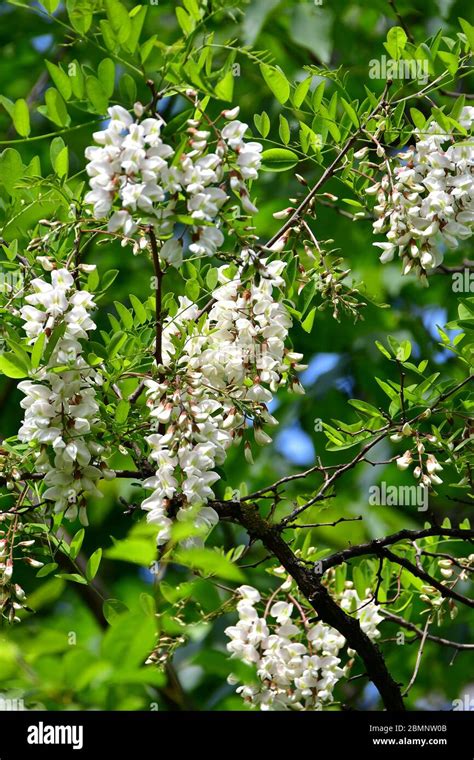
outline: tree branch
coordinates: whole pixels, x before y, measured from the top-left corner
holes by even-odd
[[[405,710],[399,686],[393,679],[388,670],[380,650],[361,629],[358,620],[347,615],[330,595],[328,591],[314,571],[304,566],[296,557],[290,548],[281,537],[278,527],[272,526],[260,516],[256,506],[249,503],[213,501],[209,503],[222,518],[227,518],[245,528],[251,538],[260,540],[265,547],[278,559],[295,581],[299,589],[308,600],[321,620],[337,630],[345,637],[349,647],[355,650],[363,660],[367,674],[378,690],[387,710]]]
[[[386,96],[391,83],[387,81],[380,100],[356,131],[349,139],[330,165],[326,169],[307,195],[278,231],[271,238],[266,244],[266,248],[270,248],[299,220],[323,185],[326,181],[332,177],[340,162],[353,146],[359,137],[360,133],[364,130],[366,125],[378,112],[385,103]]]
[[[424,632],[413,623],[406,620],[402,617],[394,614],[384,609],[385,610],[380,610],[380,614],[388,621],[398,625],[413,632],[417,638],[421,638]],[[474,644],[467,644],[453,641],[427,633],[426,638],[440,645],[456,649],[457,650],[474,650]]]

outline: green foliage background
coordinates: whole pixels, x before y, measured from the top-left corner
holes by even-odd
[[[105,549],[95,592],[81,584],[50,576],[36,579],[25,569],[23,581],[35,612],[18,627],[0,629],[0,693],[23,696],[28,706],[44,706],[49,709],[171,709],[242,710],[242,703],[224,679],[236,666],[226,658],[224,628],[233,618],[225,603],[225,591],[173,565],[159,584],[146,569],[154,557],[151,534],[135,515],[126,514],[119,497],[136,504],[140,490],[118,481],[104,484],[105,498],[89,508],[91,526],[86,532],[81,551],[87,559],[101,546]],[[313,452],[330,465],[340,461],[340,453],[324,451],[325,436],[315,428],[315,420],[355,419],[346,399],[353,397],[384,407],[386,397],[373,378],[398,376],[374,345],[389,334],[415,343],[417,359],[427,358],[432,368],[462,378],[450,355],[441,349],[435,327],[457,318],[459,304],[448,277],[432,277],[429,289],[423,289],[414,278],[401,278],[399,262],[380,266],[369,222],[355,223],[328,207],[319,207],[317,226],[319,240],[333,240],[364,290],[363,320],[353,324],[349,317],[335,322],[329,310],[318,311],[311,333],[295,327],[293,345],[313,364],[313,379],[305,381],[306,396],[296,398],[281,392],[275,414],[281,425],[274,445],[261,451],[254,465],[246,464],[240,450],[231,450],[218,494],[245,486],[253,491],[307,463]],[[347,71],[345,85],[353,100],[365,98],[364,84],[378,96],[385,83],[368,77],[368,62],[386,53],[383,45],[388,28],[397,22],[390,5],[382,0],[326,0],[320,8],[308,0],[252,0],[246,3],[221,0],[213,4],[217,12],[207,28],[214,28],[216,44],[225,45],[232,39],[241,76],[235,76],[232,103],[241,105],[240,118],[255,130],[253,115],[266,111],[271,125],[265,148],[279,143],[279,114],[283,111],[262,79],[257,58],[239,49],[248,44],[258,51],[267,51],[291,80],[304,78],[303,65],[323,63]],[[0,3],[0,38],[1,44],[0,93],[11,100],[28,99],[35,136],[50,133],[55,127],[35,109],[42,101],[46,80],[44,59],[66,65],[71,61],[65,12],[59,8],[58,23],[18,5]],[[325,521],[364,514],[364,522],[311,531],[311,543],[317,547],[332,549],[422,523],[423,517],[409,509],[367,506],[367,489],[375,476],[367,464],[348,472],[340,484],[336,504],[315,508],[307,517]],[[444,707],[466,690],[471,678],[464,652],[456,656],[427,642],[422,670],[407,702],[411,708]],[[145,260],[113,243],[89,248],[88,259],[97,263],[100,272],[118,268],[118,279],[101,301],[101,326],[107,329],[106,312],[114,313],[113,300],[127,302],[130,292],[142,300],[149,297],[152,272]],[[305,158],[294,171],[262,174],[257,187],[257,233],[268,239],[278,227],[272,215],[302,190],[294,176],[296,170],[311,184],[320,172],[314,161]],[[454,35],[459,15],[472,22],[473,5],[465,0],[400,0],[398,8],[416,40],[442,30]],[[147,62],[148,69],[161,67],[162,46],[177,44],[182,35],[175,13],[178,3],[164,1],[148,5],[143,38],[156,34],[157,44]],[[84,150],[101,120],[76,109],[73,123],[84,125],[66,135],[71,175],[84,169]],[[4,141],[15,139],[25,165],[38,155],[45,174],[51,170],[48,139],[28,141],[14,133],[7,111],[0,109],[0,133]],[[20,421],[20,397],[14,380],[0,379],[1,438],[15,434]],[[162,671],[141,666],[155,643],[154,604],[161,614],[162,656],[183,637],[173,661],[180,685],[166,668]],[[413,673],[417,645],[396,646],[393,642],[384,645],[388,666],[405,684]],[[73,49],[81,64],[95,73],[106,53],[84,40]],[[378,707],[377,694],[360,679],[346,688],[344,698],[357,696],[359,706]],[[214,532],[210,543],[230,548],[246,543],[247,537],[222,523]],[[458,523],[469,509],[440,495],[435,507]],[[456,620],[447,624],[452,639],[468,641],[467,616],[462,611]],[[242,572],[247,581],[265,588],[272,584],[263,566]],[[394,483],[405,482],[403,475],[389,466],[376,476]],[[346,198],[347,194],[338,179],[331,180],[324,190]],[[150,99],[144,83],[131,71],[141,100]],[[20,216],[14,229],[23,245],[27,221]],[[109,601],[105,610],[110,628],[100,624],[101,596]],[[0,167],[0,212],[6,189],[6,173]],[[108,554],[113,539],[124,540],[134,524],[132,537]],[[225,569],[216,583],[225,585],[238,578],[225,578]],[[264,555],[256,548],[249,556],[252,563]],[[381,459],[394,453],[383,447],[376,452]],[[127,458],[117,458],[115,466],[127,468]],[[394,626],[385,626],[384,637],[394,636]],[[126,71],[116,60],[117,78]],[[298,480],[292,485],[292,496],[298,495]]]

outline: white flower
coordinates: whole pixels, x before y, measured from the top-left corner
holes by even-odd
[[[243,142],[243,136],[248,129],[248,125],[237,120],[233,120],[222,129],[222,137],[231,148],[235,149],[240,147]]]
[[[260,592],[259,594],[258,590],[248,585],[244,585],[237,588],[237,592],[241,595],[243,599],[247,599],[249,601],[253,603],[258,603],[261,599]]]
[[[252,706],[264,710],[318,710],[332,701],[334,687],[347,673],[347,667],[341,667],[340,652],[345,645],[345,638],[325,623],[319,622],[313,625],[300,619],[290,622],[294,604],[280,600],[275,602],[270,609],[270,615],[278,620],[274,624],[260,616],[254,605],[261,601],[259,591],[247,586],[237,589],[243,598],[237,605],[239,620],[236,625],[227,627],[225,632],[230,640],[226,647],[232,657],[256,666],[259,684],[237,686],[240,680],[233,674],[227,681],[237,687],[236,691]],[[373,640],[380,635],[377,626],[383,620],[367,591],[367,598],[361,601],[349,581],[339,600],[343,609],[352,615],[354,609],[364,632]],[[278,593],[283,594],[283,585]]]
[[[377,195],[377,205],[373,208],[378,217],[373,227],[375,233],[386,232],[387,242],[373,244],[383,250],[380,260],[384,263],[392,261],[396,251],[403,260],[403,275],[415,269],[423,279],[443,262],[443,249],[457,247],[458,241],[468,239],[474,231],[474,210],[472,204],[474,189],[474,149],[471,143],[456,143],[453,136],[442,131],[437,122],[433,121],[424,130],[423,136],[416,130],[416,145],[397,156],[405,163],[393,170],[393,181],[387,174],[382,181],[365,190],[368,195]],[[458,118],[469,130],[474,122],[472,107],[464,107]]]
[[[78,339],[86,339],[95,326],[89,314],[95,307],[93,296],[85,291],[78,291],[71,273],[64,268],[51,271],[51,282],[35,278],[31,283],[34,292],[26,297],[26,301],[36,305],[23,307],[20,312],[23,319],[25,332],[33,340],[40,333],[62,323],[64,327],[63,335],[56,343],[46,366],[40,366],[35,372],[35,381],[22,381],[18,387],[26,395],[20,404],[25,410],[24,420],[18,434],[19,440],[43,446],[35,462],[36,472],[45,473],[44,482],[47,487],[43,494],[43,499],[55,501],[55,511],[64,511],[69,519],[75,519],[78,513],[82,522],[86,525],[85,496],[89,494],[101,495],[96,486],[102,471],[92,464],[103,449],[91,438],[91,432],[97,420],[98,405],[95,399],[95,385],[99,380],[98,372],[89,368],[82,356],[82,347]],[[52,369],[65,364],[71,366],[59,372]],[[51,333],[46,333],[48,341]]]
[[[270,613],[271,615],[276,618],[277,622],[282,624],[286,623],[291,616],[293,611],[293,604],[288,603],[284,602],[277,602],[271,606]]]
[[[132,237],[141,225],[152,225],[160,242],[174,234],[175,213],[192,217],[196,224],[191,226],[192,240],[190,247],[192,253],[200,256],[213,255],[223,243],[224,237],[219,227],[219,215],[222,207],[229,197],[225,189],[227,181],[234,190],[236,181],[242,208],[248,213],[257,213],[257,208],[250,200],[245,181],[255,179],[260,169],[262,145],[254,142],[245,143],[243,138],[248,126],[234,119],[223,127],[222,137],[213,153],[209,149],[210,132],[199,128],[200,120],[189,120],[189,150],[180,153],[179,162],[172,162],[173,148],[164,142],[161,133],[163,122],[159,115],[143,119],[144,107],[139,102],[133,107],[136,119],[119,105],[109,108],[110,121],[104,130],[94,133],[95,146],[89,146],[85,153],[88,163],[86,169],[89,176],[90,189],[84,200],[93,207],[93,216],[98,219],[108,217],[108,231]],[[175,243],[170,262],[175,266],[180,266],[181,258]],[[238,108],[223,115],[238,113]],[[134,244],[134,253],[141,249]]]
[[[160,251],[160,257],[169,264],[177,268],[182,265],[183,257],[183,248],[181,242],[175,239],[170,239],[164,243]]]

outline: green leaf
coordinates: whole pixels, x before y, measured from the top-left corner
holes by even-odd
[[[67,323],[63,322],[56,327],[55,327],[49,339],[44,352],[44,361],[46,364],[49,360],[56,345],[58,341],[64,334],[66,328],[66,324]]]
[[[401,56],[402,53],[405,48],[408,39],[406,33],[401,27],[395,26],[390,29],[387,34],[387,41],[383,44],[393,59],[398,60]]]
[[[131,21],[128,13],[126,9],[119,0],[105,0],[105,6],[108,20],[112,30],[119,43],[122,44],[126,42],[131,32]]]
[[[115,269],[111,269],[106,272],[103,276],[101,282],[101,291],[105,291],[112,285],[119,273],[119,270]]]
[[[389,352],[383,345],[380,341],[375,341],[375,344],[381,353],[387,358],[391,360],[393,358],[392,357]]]
[[[128,612],[128,608],[126,604],[120,600],[116,599],[106,599],[103,605],[103,610],[104,616],[109,624],[111,625],[116,618],[123,613]]]
[[[176,551],[176,559],[179,563],[197,570],[206,574],[215,575],[227,580],[236,581],[243,581],[244,577],[241,570],[228,559],[217,552],[207,548],[190,548]]]
[[[453,76],[457,73],[459,66],[459,56],[454,54],[443,51],[438,51],[438,57],[445,63],[449,73]]]
[[[85,86],[88,99],[96,113],[102,114],[106,113],[108,106],[109,99],[100,81],[95,76],[87,76],[85,82]]]
[[[408,360],[411,354],[412,347],[410,341],[404,339],[399,345],[396,352],[396,359],[401,362],[404,362]]]
[[[393,400],[398,399],[398,394],[388,383],[384,381],[379,378],[375,377],[375,380],[377,383],[390,399]]]
[[[420,130],[424,130],[426,119],[422,112],[415,108],[410,108],[410,115],[415,126],[417,128]]]
[[[292,96],[292,102],[296,108],[300,108],[306,97],[309,90],[311,84],[312,78],[311,76],[305,79],[298,84]]]
[[[126,73],[121,76],[119,84],[119,90],[122,97],[131,104],[135,103],[137,96],[137,87],[134,79],[127,73]]]
[[[186,37],[190,35],[194,30],[196,24],[194,19],[187,13],[185,9],[181,7],[177,7],[175,12],[177,20],[183,32]]]
[[[3,106],[11,118],[13,119],[14,109],[14,102],[8,98],[2,95],[0,95],[0,102]]]
[[[317,307],[313,307],[310,311],[307,316],[304,320],[301,325],[303,329],[306,333],[311,333],[313,327],[315,316],[317,311]]]
[[[77,99],[82,100],[84,96],[85,88],[85,80],[82,68],[76,58],[75,60],[68,65],[68,75],[71,85],[72,93]]]
[[[119,44],[115,36],[110,23],[107,20],[103,19],[100,22],[100,27],[105,46],[109,50],[115,53],[119,45]]]
[[[58,564],[56,563],[50,563],[45,565],[41,568],[39,570],[36,574],[36,577],[39,578],[45,577],[58,569]]]
[[[61,151],[56,158],[54,165],[55,172],[59,177],[63,177],[68,174],[69,164],[69,150],[66,145]]]
[[[188,298],[192,301],[196,302],[198,300],[200,292],[200,287],[198,282],[194,279],[186,280],[185,287],[185,293]]]
[[[65,100],[69,100],[72,94],[72,85],[69,76],[63,71],[61,67],[49,61],[44,61],[54,84]]]
[[[69,556],[72,560],[76,559],[81,549],[85,534],[84,528],[80,528],[76,533],[72,539],[69,546]]]
[[[218,271],[214,268],[210,268],[206,275],[206,284],[210,292],[212,292],[216,286],[218,281]]]
[[[320,110],[322,116],[324,120],[324,123],[327,129],[336,143],[340,141],[341,137],[341,133],[339,128],[336,122],[335,118],[325,106],[321,105]]]
[[[114,666],[114,675],[120,681],[120,675],[123,671],[128,674],[131,668],[140,666],[145,660],[156,644],[157,623],[155,618],[142,612],[126,612],[113,618],[110,627],[103,636],[101,649],[102,653]]]
[[[267,137],[270,131],[270,120],[267,113],[264,110],[260,115],[256,114],[254,116],[254,122],[257,129],[259,131],[263,138]]]
[[[115,333],[107,347],[107,350],[109,358],[114,358],[119,352],[126,342],[127,340],[127,336],[125,332],[121,331]]]
[[[329,63],[333,48],[333,40],[332,29],[334,17],[330,3],[324,3],[325,7],[315,7],[315,1],[305,0],[305,2],[299,2],[291,5],[291,23],[289,31],[291,38],[296,44],[299,49],[304,48],[308,49],[312,55],[325,64]]]
[[[315,89],[313,93],[311,104],[312,104],[312,108],[315,113],[318,113],[321,105],[324,94],[326,81],[321,81]]]
[[[119,424],[123,424],[126,420],[128,416],[130,409],[130,402],[122,398],[117,405],[115,412],[115,421]]]
[[[367,589],[369,584],[366,574],[362,566],[354,566],[352,573],[352,577],[354,584],[355,588],[360,599],[364,599],[366,594]]]
[[[30,133],[30,119],[28,106],[26,100],[20,99],[15,102],[13,113],[13,122],[17,133],[23,137],[28,137]]]
[[[226,74],[222,77],[214,89],[215,95],[219,100],[228,101],[228,102],[232,101],[235,81],[234,77],[231,70],[229,69]]]
[[[359,411],[372,417],[380,417],[382,416],[379,410],[370,404],[361,400],[357,399],[350,399],[348,403]]]
[[[288,170],[296,166],[299,160],[297,154],[288,149],[278,148],[273,148],[262,152],[262,168],[264,171],[275,172],[279,172]]]
[[[98,571],[101,562],[102,556],[102,550],[103,549],[99,548],[92,554],[87,563],[86,570],[86,577],[89,582],[94,579]]]
[[[28,376],[28,369],[18,355],[12,352],[7,353],[0,354],[0,373],[7,377],[16,379],[23,378]]]
[[[357,128],[359,127],[359,120],[356,112],[352,105],[347,101],[341,97],[341,101],[344,109],[349,116],[354,126]]]
[[[117,542],[111,547],[105,551],[105,556],[110,559],[129,562],[147,567],[156,559],[156,545],[153,539],[148,540],[142,539],[128,538]]]
[[[142,324],[147,321],[147,313],[145,308],[141,302],[134,294],[130,294],[129,297],[135,313],[136,317],[136,321],[140,324]]]
[[[48,12],[48,13],[53,14],[54,12],[57,8],[59,4],[60,0],[41,0],[41,3]]]
[[[133,322],[134,322],[132,314],[121,302],[114,301],[114,305],[125,328],[129,330],[133,329]]]
[[[39,366],[43,352],[44,345],[46,340],[46,335],[44,332],[39,335],[34,344],[33,349],[31,355],[31,361],[32,367],[36,369]]]
[[[280,113],[279,122],[279,134],[282,141],[286,146],[290,142],[291,134],[290,127],[287,119]]]
[[[82,576],[76,573],[58,573],[55,577],[59,578],[84,585],[87,585],[87,580]]]
[[[111,98],[113,94],[115,85],[115,64],[109,57],[101,61],[98,66],[98,78],[106,97]]]
[[[39,110],[47,116],[47,118],[57,125],[62,127],[70,125],[70,118],[68,114],[65,102],[60,93],[54,88],[49,88],[45,94],[45,98],[46,108],[39,107]]]
[[[58,176],[62,177],[67,175],[69,166],[69,151],[62,138],[59,136],[52,140],[50,147],[50,157],[52,166]]]
[[[71,24],[79,34],[86,34],[90,27],[92,22],[92,12],[91,3],[86,0],[66,0],[66,7]]]
[[[459,22],[464,33],[467,39],[470,48],[474,53],[474,26],[473,26],[463,18],[458,18]]]
[[[280,103],[283,104],[287,101],[290,95],[290,86],[285,76],[281,70],[271,67],[266,64],[260,64],[260,70],[265,81],[272,92]]]
[[[316,153],[320,151],[322,146],[322,136],[314,131],[304,123],[300,121],[300,130],[299,137],[302,150],[306,153],[308,153],[310,149]]]
[[[147,8],[144,6],[137,6],[130,12],[131,26],[131,31],[124,45],[125,49],[132,54],[135,53],[140,37],[147,13]]]

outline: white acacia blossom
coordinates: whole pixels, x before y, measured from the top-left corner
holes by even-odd
[[[285,263],[255,259],[253,251],[245,251],[243,257],[244,263],[234,276],[225,265],[218,270],[219,285],[213,293],[214,302],[203,322],[198,307],[181,296],[177,316],[167,318],[163,332],[163,363],[167,369],[172,363],[176,371],[174,378],[146,381],[150,414],[157,424],[157,432],[147,438],[152,458],[157,465],[156,474],[143,484],[154,491],[141,505],[149,512],[148,520],[158,526],[158,544],[163,544],[170,539],[172,522],[168,514],[171,499],[178,498],[181,505],[177,512],[177,520],[184,520],[191,513],[196,526],[206,532],[218,521],[217,512],[205,504],[214,496],[212,485],[220,478],[215,468],[223,463],[229,446],[242,438],[248,420],[252,420],[255,442],[262,444],[272,441],[262,426],[276,424],[275,418],[268,412],[267,405],[280,385],[289,382],[298,383],[293,373],[303,366],[296,363],[303,357],[285,348],[285,341],[291,320],[285,308],[273,295],[283,283],[281,275]],[[258,262],[259,282],[252,276],[247,283],[246,272],[251,261]],[[190,542],[200,541],[195,536]]]
[[[471,137],[457,138],[443,129],[433,120],[421,134],[417,129],[415,146],[399,154],[398,158],[402,163],[394,168],[393,175],[386,174],[380,182],[366,190],[370,194],[375,194],[377,198],[375,209],[378,218],[372,227],[375,233],[386,232],[387,241],[373,244],[383,250],[380,259],[383,263],[392,261],[396,251],[403,261],[403,275],[415,270],[426,282],[426,276],[442,263],[444,248],[455,248],[474,233],[474,145]],[[474,124],[474,106],[463,107],[459,120],[460,125],[469,132]]]
[[[108,218],[108,231],[113,232],[122,231],[125,236],[132,237],[140,224],[152,225],[161,245],[165,239],[172,239],[175,224],[184,219],[189,228],[191,239],[189,250],[196,255],[213,255],[224,242],[219,216],[223,205],[229,200],[229,190],[237,195],[245,212],[251,214],[257,211],[250,199],[246,181],[256,179],[261,162],[262,145],[243,141],[248,125],[232,118],[239,110],[226,114],[232,117],[220,133],[201,129],[200,121],[188,120],[188,144],[179,154],[160,137],[164,122],[159,115],[137,120],[121,106],[112,106],[108,111],[110,118],[107,128],[93,134],[97,145],[86,148],[87,168],[91,190],[86,194],[85,201],[93,206],[93,214],[96,219]],[[181,260],[174,240],[173,245],[167,248],[165,243],[161,249],[162,260],[179,267]],[[143,114],[143,106],[136,103],[135,114]]]
[[[90,315],[95,306],[91,293],[77,289],[73,276],[66,268],[51,271],[50,282],[40,278],[31,281],[32,291],[25,299],[27,303],[20,311],[29,343],[33,344],[42,333],[46,336],[44,351],[53,335],[56,341],[46,365],[32,371],[31,379],[20,382],[18,386],[26,397],[20,403],[26,414],[18,434],[20,440],[34,447],[36,452],[35,471],[44,474],[44,482],[47,487],[43,494],[43,498],[54,502],[56,511],[65,511],[68,519],[75,519],[78,513],[83,524],[87,524],[85,495],[101,496],[96,483],[103,474],[95,462],[104,449],[96,440],[95,426],[99,422],[95,386],[101,383],[101,375],[94,369],[90,368],[82,355],[81,339],[88,339],[88,333],[96,327]]]
[[[262,616],[256,608],[262,601],[259,591],[250,586],[242,586],[237,590],[242,599],[236,604],[239,617],[237,624],[226,628],[225,632],[230,641],[226,646],[232,657],[256,668],[258,683],[239,685],[237,691],[251,706],[264,711],[287,710],[320,710],[333,700],[333,690],[339,680],[348,674],[350,663],[343,665],[340,655],[346,641],[340,633],[323,622],[309,623],[302,609],[297,606],[293,598],[267,603]],[[374,641],[380,636],[377,626],[383,620],[368,591],[365,599],[361,600],[348,581],[340,599],[341,607],[358,618],[363,631]],[[240,681],[232,674],[228,680],[234,686]]]

